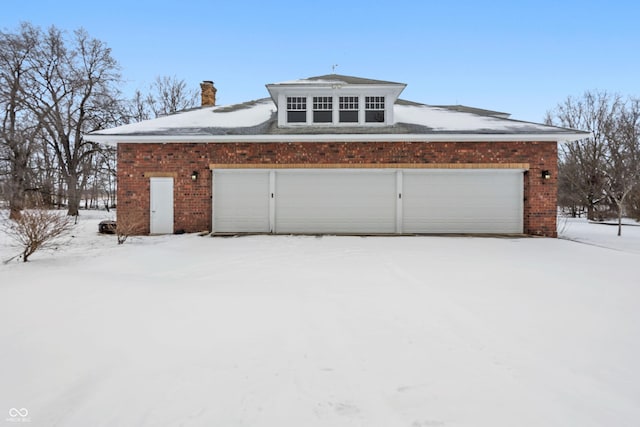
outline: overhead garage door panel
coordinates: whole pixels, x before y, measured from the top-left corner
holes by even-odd
[[[415,233],[522,233],[523,175],[521,171],[505,170],[431,170],[429,171],[405,171],[403,178],[403,232]]]
[[[213,189],[213,222],[215,232],[337,233],[356,234],[405,232],[410,233],[523,233],[523,174],[521,170],[485,169],[481,170],[457,169],[404,170],[382,169],[326,169],[230,170],[214,170]]]
[[[394,171],[335,170],[297,170],[276,172],[275,227],[277,233],[394,233],[396,221],[396,183]]]
[[[223,170],[214,172],[213,177],[213,217],[214,229],[215,233],[238,232],[270,232],[269,208],[270,188],[268,170]]]

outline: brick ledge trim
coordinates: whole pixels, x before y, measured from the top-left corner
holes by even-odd
[[[164,177],[177,178],[177,173],[175,172],[155,172],[151,171],[153,172],[144,172],[143,176],[146,178],[155,178]]]
[[[321,164],[303,163],[297,163],[295,164],[209,164],[210,170],[217,169],[337,169],[341,168],[358,169],[454,169],[517,169],[530,170],[530,163],[430,163],[426,164],[406,163],[325,163]]]

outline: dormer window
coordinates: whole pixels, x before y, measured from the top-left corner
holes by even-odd
[[[287,121],[290,123],[306,123],[306,104],[307,102],[306,97],[287,97]]]
[[[308,127],[310,132],[322,132],[330,128],[339,128],[358,127],[377,128],[394,125],[394,106],[400,94],[406,85],[392,82],[331,74],[299,80],[295,80],[266,85],[269,92],[277,107],[277,119],[278,127],[291,129]]]
[[[339,123],[358,123],[359,115],[359,96],[339,96]]]
[[[385,96],[367,96],[365,99],[365,121],[369,123],[385,123]]]
[[[317,97],[313,97],[313,123],[332,123],[333,119],[333,98],[330,96],[321,96]]]

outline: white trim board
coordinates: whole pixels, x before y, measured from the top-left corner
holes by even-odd
[[[237,142],[260,143],[323,142],[567,142],[587,138],[591,134],[581,133],[554,133],[550,134],[343,134],[295,135],[291,134],[281,135],[126,135],[88,134],[84,137],[89,141],[111,145],[115,145],[119,143],[233,143]]]

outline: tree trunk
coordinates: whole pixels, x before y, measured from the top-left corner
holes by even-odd
[[[23,206],[23,200],[24,192],[22,196],[23,197],[17,196],[14,192],[11,196],[10,205],[10,213],[9,218],[13,220],[20,219]]]
[[[12,174],[10,186],[10,198],[9,202],[10,212],[10,219],[18,220],[21,216],[21,212],[24,208],[25,202],[25,196],[24,181],[21,176],[20,172],[16,170]],[[16,168],[19,166],[15,165],[13,166]]]
[[[27,176],[27,155],[19,148],[13,151],[15,159],[12,168],[10,188],[10,219],[19,219],[21,216],[21,212],[25,207]]]
[[[620,236],[621,236],[622,223],[622,206],[620,205],[618,205],[618,231],[617,235]]]
[[[80,195],[81,191],[78,187],[78,181],[77,177],[71,174],[66,179],[67,183],[67,187],[68,209],[67,215],[72,216],[79,216]]]
[[[62,177],[58,176],[58,187],[56,197],[56,205],[58,208],[63,206],[64,202],[64,183]]]

